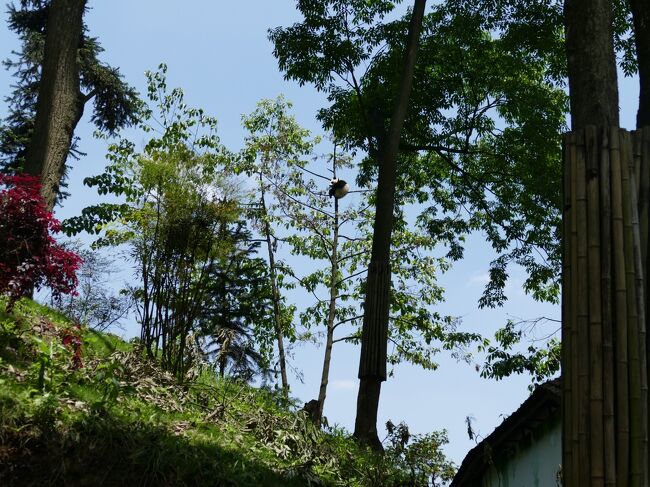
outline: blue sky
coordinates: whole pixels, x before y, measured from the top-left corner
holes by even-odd
[[[300,123],[317,134],[322,133],[314,113],[325,104],[324,96],[311,87],[285,82],[272,55],[272,48],[266,37],[266,29],[300,20],[292,0],[249,0],[245,2],[228,2],[209,0],[114,0],[102,2],[91,0],[86,20],[92,35],[98,37],[106,51],[101,58],[120,69],[127,81],[144,93],[144,70],[154,70],[161,61],[168,65],[168,85],[183,87],[188,104],[202,108],[219,119],[219,131],[223,144],[234,150],[242,146],[244,134],[240,123],[241,115],[252,112],[258,100],[283,94],[294,103],[295,115]],[[474,367],[441,355],[439,371],[428,372],[406,365],[397,366],[394,377],[383,384],[379,416],[380,423],[406,421],[415,433],[447,428],[450,440],[446,453],[458,464],[474,443],[467,438],[465,420],[466,415],[475,417],[475,428],[485,437],[527,397],[528,377],[514,377],[498,382],[481,379]],[[481,235],[472,235],[468,241],[466,258],[439,280],[447,290],[447,300],[439,309],[440,313],[461,316],[469,329],[490,335],[510,317],[532,318],[544,315],[559,319],[559,308],[534,302],[521,291],[522,273],[514,271],[508,286],[510,299],[501,310],[479,310],[476,304],[486,281],[489,262],[494,257]],[[356,405],[358,348],[338,344],[334,351],[329,392],[325,412],[330,422],[352,429]],[[104,165],[105,143],[92,139],[92,128],[86,118],[80,123],[77,133],[81,138],[80,149],[88,155],[76,164],[70,176],[71,197],[56,211],[60,219],[79,214],[80,209],[98,200],[96,193],[80,184],[83,178],[100,172]],[[293,364],[304,373],[304,385],[294,378],[291,391],[305,402],[317,396],[323,349],[304,345],[294,351]],[[633,129],[638,92],[636,79],[620,80],[622,126]],[[5,59],[18,47],[16,37],[6,28],[6,12],[0,13],[0,58]],[[9,95],[11,79],[8,73],[0,70],[0,97]],[[0,117],[7,113],[4,101],[0,106]]]

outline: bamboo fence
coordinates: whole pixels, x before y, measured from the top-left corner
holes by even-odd
[[[650,128],[631,132],[616,127],[606,128],[587,127],[583,130],[565,134],[563,142],[564,177],[562,308],[563,432],[563,481],[565,487],[648,487],[648,373],[646,321],[649,298],[644,277],[648,272],[648,241],[650,210]]]

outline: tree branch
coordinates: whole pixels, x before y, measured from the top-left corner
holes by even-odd
[[[340,321],[335,324],[334,324],[332,328],[335,329],[339,326],[346,323],[363,318],[363,315],[356,315],[358,316],[351,317]]]

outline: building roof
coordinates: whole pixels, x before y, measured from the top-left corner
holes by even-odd
[[[516,411],[509,416],[488,436],[475,447],[468,452],[453,480],[450,487],[476,486],[490,465],[512,454],[517,447],[521,440],[552,417],[556,417],[560,413],[561,397],[562,393],[560,379],[558,378],[537,386],[533,393],[526,399]]]

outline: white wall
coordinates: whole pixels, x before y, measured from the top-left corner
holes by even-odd
[[[522,440],[516,452],[511,455],[507,460],[502,460],[488,470],[483,478],[482,487],[555,487],[559,485],[555,480],[561,463],[561,422],[559,416],[557,419],[539,427],[530,437]]]

